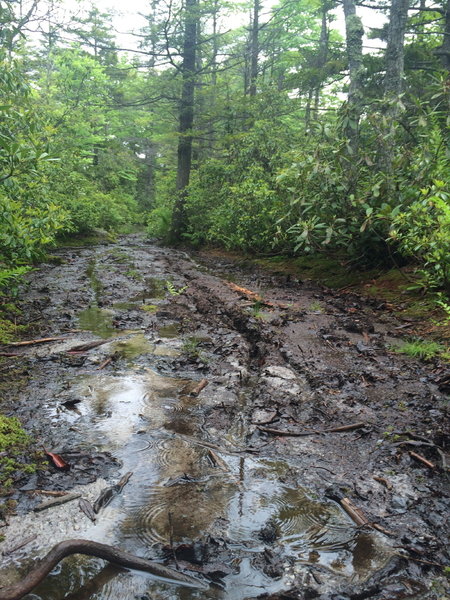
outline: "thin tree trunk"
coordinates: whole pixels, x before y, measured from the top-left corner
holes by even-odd
[[[250,75],[249,95],[252,97],[256,96],[257,88],[259,53],[259,22],[260,0],[254,0],[253,9],[253,13],[251,33],[251,52]]]
[[[177,194],[173,212],[170,239],[171,243],[179,243],[186,228],[185,215],[185,209],[186,189],[189,184],[192,160],[192,129],[194,121],[194,107],[196,64],[196,55],[198,20],[198,0],[186,0],[184,24],[183,60],[181,69],[182,73],[182,89],[180,102],[179,123],[179,136],[177,156],[177,178],[176,182]]]
[[[386,130],[384,136],[384,143],[383,154],[381,158],[381,164],[392,186],[393,163],[396,145],[396,120],[401,110],[400,98],[403,88],[404,62],[404,41],[408,11],[410,0],[392,0],[388,32],[388,37],[385,58],[386,71],[384,81],[384,97],[386,105]]]
[[[364,31],[361,20],[356,14],[356,8],[353,0],[343,0],[346,29],[346,41],[349,72],[348,107],[348,123],[345,129],[346,134],[349,140],[349,146],[355,161],[358,152],[359,140],[359,122],[362,109],[363,60],[362,57],[362,46]]]

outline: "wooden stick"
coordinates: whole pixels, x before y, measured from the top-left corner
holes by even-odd
[[[121,567],[139,570],[185,585],[202,589],[207,589],[207,584],[191,576],[174,570],[161,564],[133,555],[118,548],[89,540],[77,539],[72,539],[60,543],[53,547],[47,555],[37,563],[28,574],[23,577],[21,581],[10,586],[0,588],[0,600],[19,600],[35,588],[54,568],[57,564],[67,556],[79,553],[103,559]]]
[[[100,365],[96,370],[101,370],[103,369],[112,362],[112,357],[110,357],[103,362]]]
[[[369,520],[365,516],[361,509],[355,506],[352,501],[347,498],[342,498],[340,502],[341,506],[354,522],[359,526],[370,525]]]
[[[0,356],[3,357],[18,357],[22,355],[20,354],[16,353],[0,352]]]
[[[215,467],[219,467],[224,470],[224,471],[229,472],[229,470],[228,466],[223,459],[220,458],[213,450],[209,448],[208,450],[208,454]]]
[[[349,425],[340,426],[323,430],[324,433],[344,432],[362,428],[366,426],[366,424],[362,422],[358,422],[358,423],[349,424]]]
[[[85,352],[89,350],[97,347],[106,343],[107,343],[108,340],[98,340],[94,341],[82,344],[72,347],[66,351],[69,353]]]
[[[346,432],[365,427],[367,425],[362,422],[347,425],[330,428],[322,430],[315,430],[298,432],[290,431],[285,431],[273,428],[265,427],[261,426],[257,426],[259,430],[270,434],[282,436],[286,436],[299,437],[312,435],[317,434]]]
[[[190,393],[190,397],[191,396],[195,397],[199,395],[200,392],[207,386],[209,382],[205,379],[202,379]]]
[[[431,469],[435,469],[436,465],[419,454],[415,453],[417,452],[410,451],[409,454],[414,458],[422,463],[426,466]]]
[[[59,497],[66,496],[68,492],[63,491],[47,490],[34,490],[35,493],[54,497]]]
[[[34,512],[39,512],[48,508],[60,505],[81,497],[81,493],[70,493],[72,494],[67,494],[63,496],[57,497],[47,501],[40,504],[34,508]]]
[[[5,556],[9,555],[13,553],[27,545],[33,541],[37,538],[37,534],[34,534],[27,537],[23,540],[11,547],[7,549],[2,552],[2,555]]]
[[[60,341],[65,339],[67,338],[59,337],[51,337],[47,338],[37,339],[32,340],[17,342],[11,342],[5,345],[10,346],[24,346],[36,344],[47,343],[55,341]]]

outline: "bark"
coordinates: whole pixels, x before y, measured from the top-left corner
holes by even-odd
[[[0,589],[0,600],[19,600],[39,585],[60,561],[70,555],[79,553],[100,558],[123,567],[142,571],[177,582],[183,585],[205,589],[205,585],[198,579],[145,559],[130,554],[115,547],[88,540],[73,539],[62,542],[53,547],[51,551],[18,583],[8,587]]]
[[[251,33],[251,46],[250,50],[251,54],[250,71],[249,96],[253,97],[256,96],[257,88],[259,53],[259,24],[260,0],[254,0],[253,9],[253,13]]]
[[[346,134],[348,138],[352,155],[356,158],[359,144],[359,122],[362,109],[363,65],[362,50],[364,30],[361,20],[356,13],[355,3],[351,0],[343,0],[346,30],[346,40],[349,74],[348,105],[348,113],[349,123],[346,129]]]
[[[195,94],[196,60],[198,20],[198,0],[186,0],[184,23],[183,57],[181,69],[182,75],[182,88],[179,113],[179,136],[177,156],[177,178],[176,183],[177,191],[172,220],[170,240],[173,244],[181,241],[181,237],[186,227],[185,218],[185,209],[186,189],[189,184],[192,160],[192,129],[194,121],[194,100]]]
[[[386,127],[384,135],[384,146],[381,161],[382,168],[388,177],[392,177],[394,156],[396,147],[396,120],[401,110],[400,99],[403,87],[404,63],[404,41],[409,4],[410,0],[392,0],[388,32],[388,37],[385,58],[386,71],[384,81],[384,97],[386,105],[385,111],[386,115]]]
[[[392,0],[390,15],[386,53],[385,57],[386,71],[384,83],[384,89],[385,97],[395,99],[402,93],[404,68],[404,40],[409,4],[409,0]]]

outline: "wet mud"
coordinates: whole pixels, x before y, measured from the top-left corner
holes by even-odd
[[[188,254],[149,243],[138,236],[126,236],[118,244],[58,251],[62,265],[44,265],[30,275],[23,308],[23,321],[33,324],[28,336],[63,338],[54,342],[19,348],[17,357],[4,359],[1,372],[2,412],[17,416],[40,444],[67,460],[71,469],[59,470],[50,463],[33,475],[18,474],[10,500],[16,501],[16,512],[3,527],[1,585],[16,581],[56,542],[75,537],[107,543],[203,578],[209,589],[195,590],[80,556],[63,561],[27,599],[211,599],[280,598],[361,599],[444,598],[448,596],[448,458],[448,425],[444,367],[401,357],[391,350],[402,330],[381,300],[365,300],[353,294],[329,291],[313,283],[263,271],[251,265],[207,253]],[[30,512],[47,497],[42,492],[73,491],[93,504],[104,487],[113,486],[127,472],[133,473],[123,490],[91,520],[75,501],[39,512]],[[92,342],[100,342],[86,351],[76,348]],[[33,540],[15,550],[28,535]]]

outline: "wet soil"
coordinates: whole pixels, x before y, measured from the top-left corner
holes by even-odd
[[[48,449],[63,456],[72,468],[60,471],[50,463],[32,476],[19,475],[10,499],[17,501],[16,514],[3,529],[1,583],[18,580],[55,542],[75,537],[108,543],[198,575],[210,583],[208,591],[186,588],[134,572],[126,572],[83,557],[65,560],[28,599],[204,599],[285,598],[357,599],[444,598],[449,592],[444,568],[448,563],[448,426],[444,367],[399,356],[390,350],[402,328],[380,300],[365,300],[353,294],[334,292],[313,283],[205,253],[190,254],[154,245],[133,234],[112,245],[59,250],[61,265],[45,265],[30,275],[23,308],[24,319],[33,324],[33,337],[63,337],[51,343],[20,348],[18,357],[4,359],[1,368],[2,413],[18,416],[28,431]],[[29,512],[46,498],[42,491],[75,491],[93,503],[103,488],[114,484],[128,471],[134,473],[121,493],[91,521],[75,501],[37,513]],[[365,514],[367,525],[356,524],[343,508],[342,497]],[[82,352],[75,347],[95,341],[103,343]],[[22,548],[11,551],[28,536],[34,538]]]

